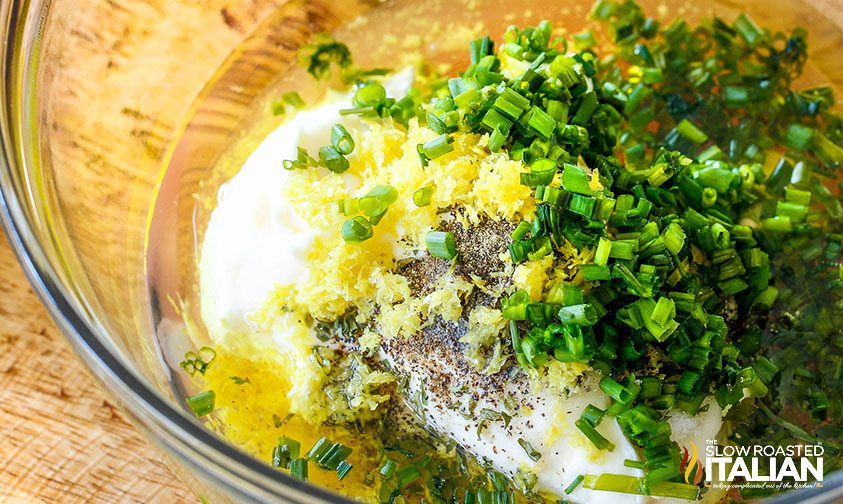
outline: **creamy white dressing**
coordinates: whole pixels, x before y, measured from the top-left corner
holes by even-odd
[[[238,173],[219,189],[217,208],[212,212],[205,234],[199,263],[202,316],[212,338],[219,341],[227,332],[240,333],[247,330],[245,315],[259,308],[277,285],[292,284],[307,279],[309,272],[307,256],[319,231],[308,227],[284,195],[284,187],[291,173],[282,167],[282,159],[296,159],[299,145],[314,153],[325,145],[334,124],[341,123],[349,130],[366,127],[357,116],[340,116],[339,110],[351,107],[351,93],[331,93],[319,107],[299,112],[271,133],[248,158]],[[389,96],[404,96],[413,83],[414,69],[408,68],[383,82]],[[343,182],[351,189],[361,184],[357,177],[346,175]]]
[[[624,466],[624,459],[638,460],[637,454],[616,423],[610,419],[602,422],[596,429],[615,446],[613,451],[597,450],[574,424],[590,403],[604,410],[611,401],[598,387],[597,380],[592,377],[565,397],[546,389],[525,396],[524,388],[510,384],[499,392],[499,397],[507,397],[512,403],[531,405],[514,413],[507,426],[501,419],[486,421],[479,419],[484,409],[498,411],[500,401],[490,402],[489,398],[481,398],[471,408],[464,404],[459,410],[448,406],[449,400],[428,393],[423,408],[423,418],[431,429],[454,440],[479,459],[485,461],[510,478],[514,478],[518,472],[534,474],[537,478],[534,491],[563,495],[564,490],[578,475],[608,473],[641,476],[642,471]],[[646,501],[642,496],[601,491],[579,488],[568,498],[579,504],[595,504],[609,502],[620,504],[638,504]],[[542,456],[534,461],[519,442],[520,438]],[[410,382],[411,393],[422,386],[416,376]],[[483,423],[478,435],[479,423]]]
[[[319,232],[309,227],[284,197],[284,187],[291,173],[281,167],[281,159],[295,159],[298,145],[314,153],[330,136],[330,128],[339,121],[349,129],[366,127],[357,117],[340,116],[339,110],[350,107],[350,94],[330,95],[320,107],[298,113],[270,134],[249,157],[237,175],[220,189],[216,208],[212,213],[205,235],[199,264],[202,316],[212,339],[220,342],[227,333],[249,334],[247,315],[260,308],[276,286],[299,282],[309,277],[307,256]],[[453,439],[478,458],[492,462],[497,469],[511,476],[520,470],[532,470],[538,477],[536,489],[559,494],[580,474],[614,473],[641,476],[641,471],[623,466],[624,459],[637,459],[637,454],[611,418],[601,423],[598,430],[616,446],[613,452],[595,450],[574,424],[588,403],[605,409],[609,399],[595,386],[572,392],[566,399],[548,393],[535,407],[513,417],[508,429],[499,422],[489,422],[478,437],[476,433],[478,420],[466,417],[430,397],[424,411],[425,422],[434,430]],[[677,412],[670,421],[677,441],[683,446],[693,440],[702,450],[706,439],[714,439],[721,426],[720,409],[712,402],[707,413],[691,418]],[[640,496],[596,491],[579,488],[568,498],[579,504],[605,502],[637,504],[652,500]],[[390,96],[403,96],[413,83],[413,73],[410,68],[383,82]],[[543,455],[538,461],[533,461],[518,443],[520,437]],[[361,183],[353,177],[346,177],[345,183],[353,189]],[[672,499],[660,499],[659,502],[682,502]],[[482,399],[477,409],[484,408]]]

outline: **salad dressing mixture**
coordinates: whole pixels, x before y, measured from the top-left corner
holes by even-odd
[[[310,108],[292,93],[273,105],[274,113],[290,117],[253,152],[238,174],[221,188],[203,240],[199,269],[202,317],[213,344],[188,354],[182,364],[202,390],[187,399],[194,412],[234,443],[283,471],[365,501],[490,502],[647,502],[720,501],[726,494],[701,482],[707,441],[743,445],[758,443],[824,445],[824,472],[839,468],[843,269],[843,209],[837,184],[843,135],[829,88],[791,90],[806,56],[806,33],[769,34],[743,15],[730,25],[716,18],[694,28],[679,19],[663,27],[633,3],[600,1],[591,15],[608,29],[613,47],[600,49],[588,31],[565,40],[546,22],[470,41],[470,64],[459,74],[441,76],[417,69],[360,69],[343,44],[326,36],[303,50],[303,62],[313,77],[347,84]],[[764,496],[764,489],[731,490],[730,498]]]

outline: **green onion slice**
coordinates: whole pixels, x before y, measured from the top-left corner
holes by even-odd
[[[457,253],[454,236],[451,232],[435,231],[429,231],[425,237],[425,244],[431,256],[442,258],[450,260],[456,257]]]
[[[391,186],[387,185],[377,185],[365,195],[358,200],[358,207],[363,214],[370,217],[378,216],[384,213],[393,202],[397,200],[398,196],[397,190]]]
[[[341,235],[345,242],[351,244],[356,244],[367,240],[373,236],[373,231],[372,224],[365,218],[361,216],[357,216],[344,222],[344,223],[341,229]]]
[[[213,390],[207,390],[191,396],[187,397],[186,401],[188,405],[197,417],[203,417],[213,412],[216,395]]]

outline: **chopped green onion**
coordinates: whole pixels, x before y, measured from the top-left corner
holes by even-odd
[[[580,326],[590,326],[595,324],[598,318],[594,307],[590,304],[577,304],[579,305],[563,306],[558,312],[558,317],[562,323],[571,324],[576,324]]]
[[[332,146],[321,147],[319,151],[319,157],[321,164],[334,173],[341,173],[346,171],[350,165],[345,156]]]
[[[791,148],[798,151],[803,151],[809,147],[814,135],[814,130],[806,126],[796,123],[789,125],[784,138],[784,143]]]
[[[413,201],[416,206],[421,207],[430,205],[432,201],[432,197],[434,190],[433,186],[426,186],[415,191],[413,195]]]
[[[574,45],[577,50],[580,51],[588,49],[597,44],[596,38],[594,36],[592,32],[588,30],[584,30],[584,31],[574,34],[573,39]]]
[[[611,248],[608,257],[626,260],[632,259],[634,253],[638,247],[637,245],[637,241],[629,240],[616,240],[611,242]]]
[[[662,383],[660,379],[653,377],[646,377],[641,379],[641,386],[640,397],[643,399],[654,399],[662,395]]]
[[[651,319],[657,324],[662,326],[675,317],[676,311],[674,301],[667,297],[660,297],[651,315]]]
[[[601,390],[613,399],[621,403],[628,403],[634,398],[631,392],[625,387],[610,377],[603,377],[599,384]]]
[[[587,281],[596,281],[611,280],[611,272],[608,266],[603,266],[595,264],[585,264],[579,267],[583,275],[583,279]]]
[[[345,242],[351,244],[356,244],[367,240],[373,236],[373,231],[372,224],[365,218],[361,216],[357,216],[344,222],[344,223],[341,229],[341,235]]]
[[[594,198],[577,194],[573,194],[569,202],[568,209],[572,212],[580,215],[586,218],[590,219],[594,213],[594,209],[597,202]]]
[[[613,451],[615,447],[612,443],[596,430],[596,428],[582,418],[575,420],[576,426],[592,443],[598,450],[602,450]]]
[[[518,241],[526,237],[527,233],[529,233],[532,227],[530,223],[525,221],[521,221],[512,232],[511,237],[512,241]]]
[[[583,168],[570,164],[566,164],[563,169],[562,176],[562,187],[567,191],[574,193],[588,196],[592,195],[593,192],[590,186],[590,177]]]
[[[592,425],[596,427],[602,420],[606,412],[598,408],[591,404],[587,405],[582,414],[581,417],[582,418]]]
[[[571,121],[574,125],[585,126],[591,118],[593,112],[597,109],[598,103],[597,94],[593,91],[584,94],[579,108]]]
[[[400,469],[395,473],[395,477],[398,483],[399,488],[405,487],[422,476],[421,472],[419,468],[416,464],[411,464]]]
[[[344,460],[337,465],[336,471],[338,479],[341,481],[346,477],[353,467],[351,464]]]
[[[272,465],[275,467],[284,468],[288,468],[291,461],[299,456],[300,452],[300,442],[284,436],[278,439],[278,444],[273,448],[272,457]]]
[[[296,458],[291,460],[289,465],[290,475],[294,478],[305,482],[308,478],[308,459],[304,458]]]
[[[750,102],[752,94],[751,94],[750,89],[744,86],[727,85],[723,87],[723,98],[727,106],[735,107],[744,105]]]
[[[686,235],[681,226],[675,223],[671,223],[664,230],[663,235],[666,249],[672,254],[675,255],[679,254],[684,245],[686,239]]]
[[[735,19],[734,26],[735,31],[742,36],[750,46],[754,46],[759,39],[763,35],[763,31],[755,24],[755,22],[744,13],[742,13]]]
[[[540,138],[548,140],[552,134],[556,126],[556,121],[543,110],[538,107],[534,106],[527,115],[526,120],[528,127],[532,129]]]
[[[293,92],[288,92],[282,95],[282,100],[286,103],[295,108],[299,109],[304,107],[305,103],[298,92],[292,91]]]
[[[605,238],[601,237],[598,242],[598,245],[595,254],[594,261],[596,265],[602,266],[606,266],[611,252],[612,246],[612,242]]]
[[[642,495],[642,488],[643,478],[631,476],[605,473],[598,475],[584,475],[583,487],[595,490]],[[689,500],[696,500],[700,491],[695,485],[663,481],[648,485],[650,495],[662,497],[671,497]]]
[[[382,84],[374,81],[370,81],[358,87],[352,100],[353,106],[357,108],[376,107],[386,102],[386,90]]]
[[[431,256],[442,258],[450,260],[456,257],[457,253],[454,237],[452,233],[440,231],[429,231],[425,237],[425,244]]]
[[[213,411],[216,395],[213,390],[207,390],[186,398],[186,402],[196,416],[201,417],[208,415]]]
[[[783,233],[791,232],[793,228],[790,218],[786,216],[777,216],[762,220],[760,224],[762,229],[769,231]]]
[[[501,112],[512,120],[517,120],[529,105],[529,100],[510,88],[506,88],[498,97],[494,104],[494,108]]]
[[[317,465],[325,469],[336,470],[340,463],[346,459],[351,454],[352,449],[340,443],[333,443],[324,437],[321,437],[310,450],[307,455],[307,459],[314,461]]]
[[[481,122],[486,128],[494,134],[495,131],[508,132],[513,125],[513,122],[496,109],[492,108],[487,111]]]
[[[426,166],[429,161],[451,152],[454,150],[453,144],[453,138],[446,134],[439,135],[440,136],[422,144],[417,145],[418,151],[423,161],[423,166]]]
[[[332,127],[331,134],[331,139],[332,145],[341,155],[348,155],[355,149],[355,143],[351,136],[342,124],[336,124]]]
[[[542,158],[534,161],[530,166],[530,172],[520,174],[521,183],[529,187],[536,187],[542,185],[546,186],[552,182],[556,172],[556,162],[550,159]]]
[[[584,475],[578,475],[572,482],[572,483],[567,486],[564,491],[565,494],[569,495],[582,483],[584,479]]]
[[[684,119],[678,123],[676,127],[678,133],[688,140],[696,144],[703,144],[708,140],[708,136],[700,130],[692,123],[686,119]]]
[[[377,185],[365,195],[358,199],[358,207],[363,214],[370,217],[377,216],[383,214],[393,202],[397,201],[398,195],[397,190],[391,186],[387,185]]]
[[[484,37],[470,41],[470,47],[471,63],[476,64],[480,62],[483,57],[494,53],[494,44],[489,36],[484,36]]]
[[[490,151],[494,152],[498,152],[504,145],[508,138],[508,132],[499,128],[495,128],[492,132],[489,139],[489,144],[488,144]]]

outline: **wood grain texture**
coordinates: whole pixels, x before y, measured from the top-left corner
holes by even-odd
[[[26,280],[5,239],[0,243],[0,503],[116,503],[120,502],[159,503],[196,502],[195,498],[172,474],[149,445],[122,416],[90,377],[50,319]]]

